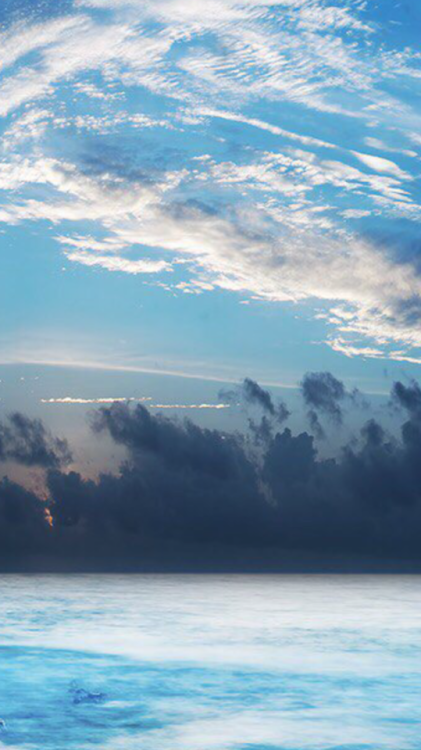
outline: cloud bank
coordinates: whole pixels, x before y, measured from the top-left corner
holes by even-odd
[[[314,437],[307,430],[296,435],[281,425],[275,430],[272,422],[257,452],[253,433],[235,434],[200,427],[187,419],[180,421],[150,412],[146,405],[115,403],[91,412],[91,429],[98,440],[105,434],[125,449],[126,457],[117,474],[103,473],[96,481],[85,479],[80,473],[63,468],[70,457],[67,446],[48,435],[42,425],[15,414],[3,429],[2,456],[45,469],[46,499],[4,478],[0,486],[1,535],[8,543],[1,547],[0,562],[3,569],[131,570],[376,570],[421,569],[419,538],[421,527],[421,472],[419,458],[421,447],[421,392],[417,383],[394,383],[390,402],[405,415],[399,438],[392,438],[373,417],[331,460],[319,457]],[[336,379],[309,373],[304,381],[335,387],[327,392],[337,400],[347,389]],[[258,407],[265,418],[270,407],[265,397],[258,397]],[[313,401],[330,411],[330,401],[312,394]],[[247,380],[246,392],[260,393],[259,385]]]

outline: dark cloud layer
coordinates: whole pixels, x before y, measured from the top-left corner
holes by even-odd
[[[233,435],[149,413],[145,406],[116,403],[92,414],[92,430],[99,440],[104,433],[126,449],[126,458],[116,476],[104,472],[97,481],[87,480],[75,471],[67,473],[51,460],[38,462],[47,467],[48,502],[6,480],[0,484],[0,563],[4,569],[191,570],[421,570],[421,391],[417,384],[394,384],[392,398],[406,414],[399,438],[392,439],[374,418],[365,423],[358,438],[349,442],[335,459],[320,459],[313,436],[306,431],[294,436],[289,428],[274,430],[270,402],[259,400],[267,430],[256,455],[254,434]],[[46,446],[58,446],[50,435]]]

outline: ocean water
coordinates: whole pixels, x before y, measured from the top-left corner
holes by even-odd
[[[161,576],[150,575],[102,576],[9,576],[0,577],[0,716],[6,724],[0,731],[0,747],[43,750],[228,750],[232,749],[263,750],[402,750],[421,747],[421,578],[414,576]]]

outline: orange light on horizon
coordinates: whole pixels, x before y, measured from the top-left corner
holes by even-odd
[[[54,520],[49,508],[45,508],[44,511],[44,516],[47,523],[50,528],[53,528],[54,524]]]

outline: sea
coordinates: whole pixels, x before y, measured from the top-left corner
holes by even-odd
[[[0,579],[0,748],[48,750],[272,750],[421,750],[421,578],[417,576],[347,575],[4,575]]]

